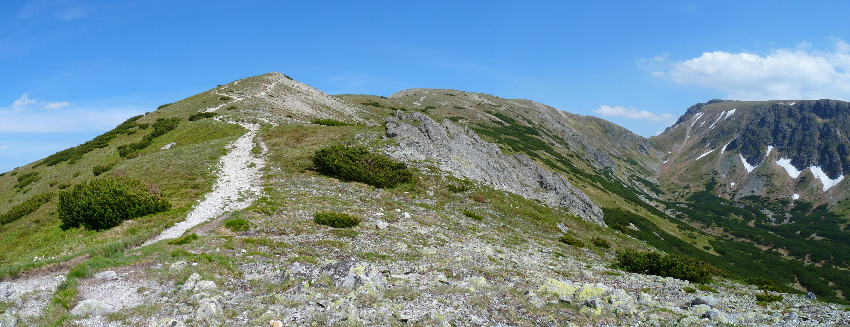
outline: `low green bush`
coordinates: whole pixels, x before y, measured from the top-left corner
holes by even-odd
[[[317,151],[312,158],[313,166],[320,173],[348,181],[362,182],[380,188],[391,188],[395,186],[412,180],[412,173],[404,163],[397,162],[384,155],[370,152],[365,147],[351,147],[340,145],[334,145]]]
[[[698,284],[697,287],[698,290],[708,292],[714,293],[718,293],[719,292],[715,289],[711,287],[706,285]]]
[[[205,112],[201,113],[197,113],[192,115],[187,119],[190,121],[194,121],[199,120],[205,118],[211,118],[217,116],[217,114],[212,112]]]
[[[482,221],[484,218],[484,217],[471,211],[467,210],[466,210],[462,212],[465,216],[473,219],[478,221]]]
[[[232,218],[225,221],[224,226],[232,231],[236,232],[240,232],[248,230],[251,226],[250,222],[242,218]]]
[[[436,109],[436,107],[434,106],[426,106],[425,109]]]
[[[118,225],[125,220],[136,218],[155,213],[170,210],[171,204],[157,193],[154,187],[144,184],[138,180],[121,177],[108,177],[100,179],[95,179],[85,183],[76,185],[73,189],[61,192],[58,196],[57,213],[62,223],[60,228],[67,229],[82,226],[91,230],[104,230]]]
[[[17,175],[17,182],[14,187],[17,189],[22,189],[31,184],[41,179],[38,172],[32,172],[28,173]]]
[[[695,289],[691,287],[684,287],[683,290],[686,293],[691,294],[696,292],[696,289]]]
[[[779,302],[783,299],[782,295],[778,295],[768,294],[766,291],[765,293],[756,295],[756,300],[760,302],[767,302],[765,303],[774,302]]]
[[[609,241],[599,236],[595,236],[591,241],[591,243],[595,246],[607,249],[611,247],[611,245]]]
[[[187,235],[186,235],[172,240],[167,242],[168,244],[177,245],[181,245],[190,243],[193,241],[198,239],[198,237],[195,232],[191,234]]]
[[[8,224],[29,214],[35,211],[53,198],[54,194],[53,191],[35,196],[13,207],[8,211],[0,216],[0,224]]]
[[[564,235],[559,238],[559,242],[576,247],[580,248],[585,246],[584,242],[570,235]]]
[[[461,185],[463,184],[457,185],[451,184],[447,186],[447,188],[448,190],[454,193],[459,193],[464,192],[468,190],[468,187],[465,185]]]
[[[122,145],[117,148],[119,155],[125,158],[130,158],[137,156],[137,152],[147,147],[152,143],[154,139],[176,128],[180,120],[179,118],[158,118],[153,125],[153,131],[138,142]]]
[[[317,224],[324,225],[336,228],[348,228],[356,226],[360,224],[360,219],[356,217],[343,213],[334,212],[328,211],[322,211],[314,214],[314,222]]]
[[[103,173],[107,171],[111,170],[114,165],[114,163],[110,164],[103,164],[94,166],[92,170],[94,176],[98,176]]]
[[[664,277],[671,277],[690,281],[696,283],[711,283],[713,275],[722,275],[723,271],[703,261],[687,256],[675,254],[662,254],[651,252],[624,251],[617,253],[615,265],[623,270],[635,273],[649,274]]]
[[[351,124],[346,122],[333,119],[315,119],[311,121],[311,123],[319,125],[330,126],[349,126],[353,124]]]

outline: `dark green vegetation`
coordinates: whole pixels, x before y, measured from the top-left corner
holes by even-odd
[[[381,188],[391,188],[397,185],[411,181],[413,177],[412,173],[404,163],[396,162],[384,155],[373,153],[363,147],[350,147],[342,145],[334,145],[320,150],[315,153],[312,160],[315,169],[321,173],[347,181],[353,181],[360,182]]]
[[[190,121],[194,121],[205,118],[212,118],[218,115],[218,114],[211,112],[203,112],[201,113],[197,113],[190,116],[189,116],[188,120]]]
[[[136,156],[139,150],[141,150],[149,146],[157,138],[176,128],[180,120],[177,118],[158,118],[154,124],[151,133],[147,135],[141,140],[138,142],[122,145],[118,147],[118,152],[121,157],[127,158],[131,158]]]
[[[573,236],[569,235],[564,235],[560,237],[558,241],[565,244],[580,248],[585,246],[584,242]]]
[[[696,283],[711,283],[713,275],[723,275],[722,271],[707,263],[687,256],[676,254],[663,254],[651,252],[623,251],[617,253],[616,266],[622,269],[630,272],[655,275],[663,277],[672,277],[687,280]]]
[[[333,119],[315,119],[311,121],[311,123],[319,125],[328,126],[351,126],[352,124],[345,122]]]
[[[484,218],[484,217],[472,211],[468,210],[464,210],[463,213],[465,216],[473,219],[478,221],[482,221]]]
[[[20,190],[41,179],[40,178],[37,172],[31,172],[29,173],[21,174],[17,175],[17,183],[15,184],[15,188]]]
[[[168,244],[177,245],[182,245],[190,243],[198,239],[198,237],[196,233],[190,233],[192,234],[185,235],[181,237],[171,240],[167,242]]]
[[[121,134],[128,134],[134,132],[134,128],[141,129],[147,128],[148,124],[137,124],[136,121],[144,116],[139,115],[130,118],[112,130],[80,145],[79,146],[60,151],[42,160],[39,164],[44,164],[48,166],[53,166],[66,161],[73,164],[75,161],[80,159],[84,155],[96,149],[107,147],[110,141]]]
[[[112,164],[107,164],[97,165],[93,167],[92,172],[94,176],[99,176],[99,175],[108,171],[111,170],[115,163],[110,163]]]
[[[169,202],[161,198],[155,191],[155,187],[144,184],[137,180],[117,177],[101,178],[86,183],[76,185],[73,189],[61,192],[58,197],[57,212],[62,222],[62,228],[67,229],[82,226],[91,230],[104,230],[118,225],[125,220],[136,218],[151,214],[168,210],[171,206]]]
[[[314,214],[314,222],[317,224],[324,225],[336,228],[348,228],[356,226],[360,224],[360,219],[356,217],[343,213],[334,212],[330,211],[322,211]]]
[[[39,209],[43,205],[48,202],[53,198],[54,194],[55,193],[49,192],[35,196],[13,207],[7,212],[1,215],[0,216],[0,224],[7,224],[19,219]]]
[[[595,246],[607,249],[611,247],[611,245],[609,241],[599,236],[595,236],[591,241],[591,243]]]

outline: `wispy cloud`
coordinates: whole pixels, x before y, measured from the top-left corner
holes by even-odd
[[[773,50],[769,55],[763,56],[747,53],[730,53],[719,51],[703,53],[700,57],[672,64],[672,69],[653,72],[653,76],[664,78],[683,85],[696,85],[716,89],[726,93],[728,99],[743,100],[801,99],[818,99],[825,98],[850,100],[850,45],[841,40],[835,40],[834,51],[822,51],[812,50],[810,43],[803,41],[794,48]]]
[[[620,106],[611,107],[606,105],[602,105],[597,109],[593,110],[593,112],[602,116],[620,116],[632,119],[644,119],[652,121],[661,121],[673,119],[673,115],[669,114],[657,114],[644,110],[638,110],[634,108],[627,108]]]
[[[18,18],[23,19],[51,20],[68,21],[79,19],[88,16],[91,11],[89,5],[78,1],[60,0],[35,0],[30,2],[18,12]]]
[[[40,101],[36,99],[29,99],[29,93],[25,93],[18,99],[13,101],[13,102],[9,108],[14,111],[19,111],[23,110],[32,109],[32,107],[38,107],[39,109],[50,110],[55,110],[64,108],[73,105],[69,102],[65,101],[50,102],[46,101]],[[2,107],[0,107],[0,113],[2,113]]]

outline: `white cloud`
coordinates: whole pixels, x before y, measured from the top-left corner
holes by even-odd
[[[66,101],[62,101],[60,102],[51,102],[44,105],[43,109],[52,110],[60,109],[67,106],[71,105],[72,104]]]
[[[604,116],[623,116],[632,119],[646,119],[652,121],[657,121],[668,120],[674,117],[670,114],[657,114],[643,110],[639,111],[634,108],[627,109],[627,108],[620,106],[611,107],[606,105],[602,105],[597,109],[593,110],[594,113]]]
[[[824,98],[850,100],[850,45],[841,40],[836,40],[833,52],[810,50],[811,44],[804,41],[798,44],[796,48],[778,49],[763,57],[758,55],[746,53],[730,53],[719,51],[703,53],[700,57],[682,62],[674,63],[671,70],[664,72],[658,71],[652,72],[653,76],[665,78],[684,85],[695,85],[717,89],[726,93],[728,99],[743,100],[819,99]]]
[[[20,107],[25,106],[39,102],[37,100],[31,99],[28,98],[28,93],[27,93],[21,96],[21,98],[16,100],[12,103],[11,108],[14,109]]]

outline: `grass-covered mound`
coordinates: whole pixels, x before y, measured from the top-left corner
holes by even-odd
[[[361,182],[380,188],[391,188],[395,186],[412,180],[412,173],[404,163],[397,162],[384,155],[373,153],[362,147],[349,147],[341,145],[334,145],[317,151],[312,158],[313,165],[316,170],[324,174],[344,180]]]
[[[153,188],[137,180],[119,177],[110,177],[92,180],[86,183],[76,185],[73,189],[62,192],[58,195],[57,213],[62,223],[61,228],[66,229],[82,226],[92,230],[104,230],[118,225],[125,220],[131,219],[168,210],[171,206],[169,202],[161,197]]]
[[[713,275],[722,275],[723,271],[703,261],[687,256],[675,254],[665,254],[630,251],[617,252],[616,265],[620,268],[629,272],[656,275],[663,277],[671,277],[690,281],[696,283],[711,283]]]

